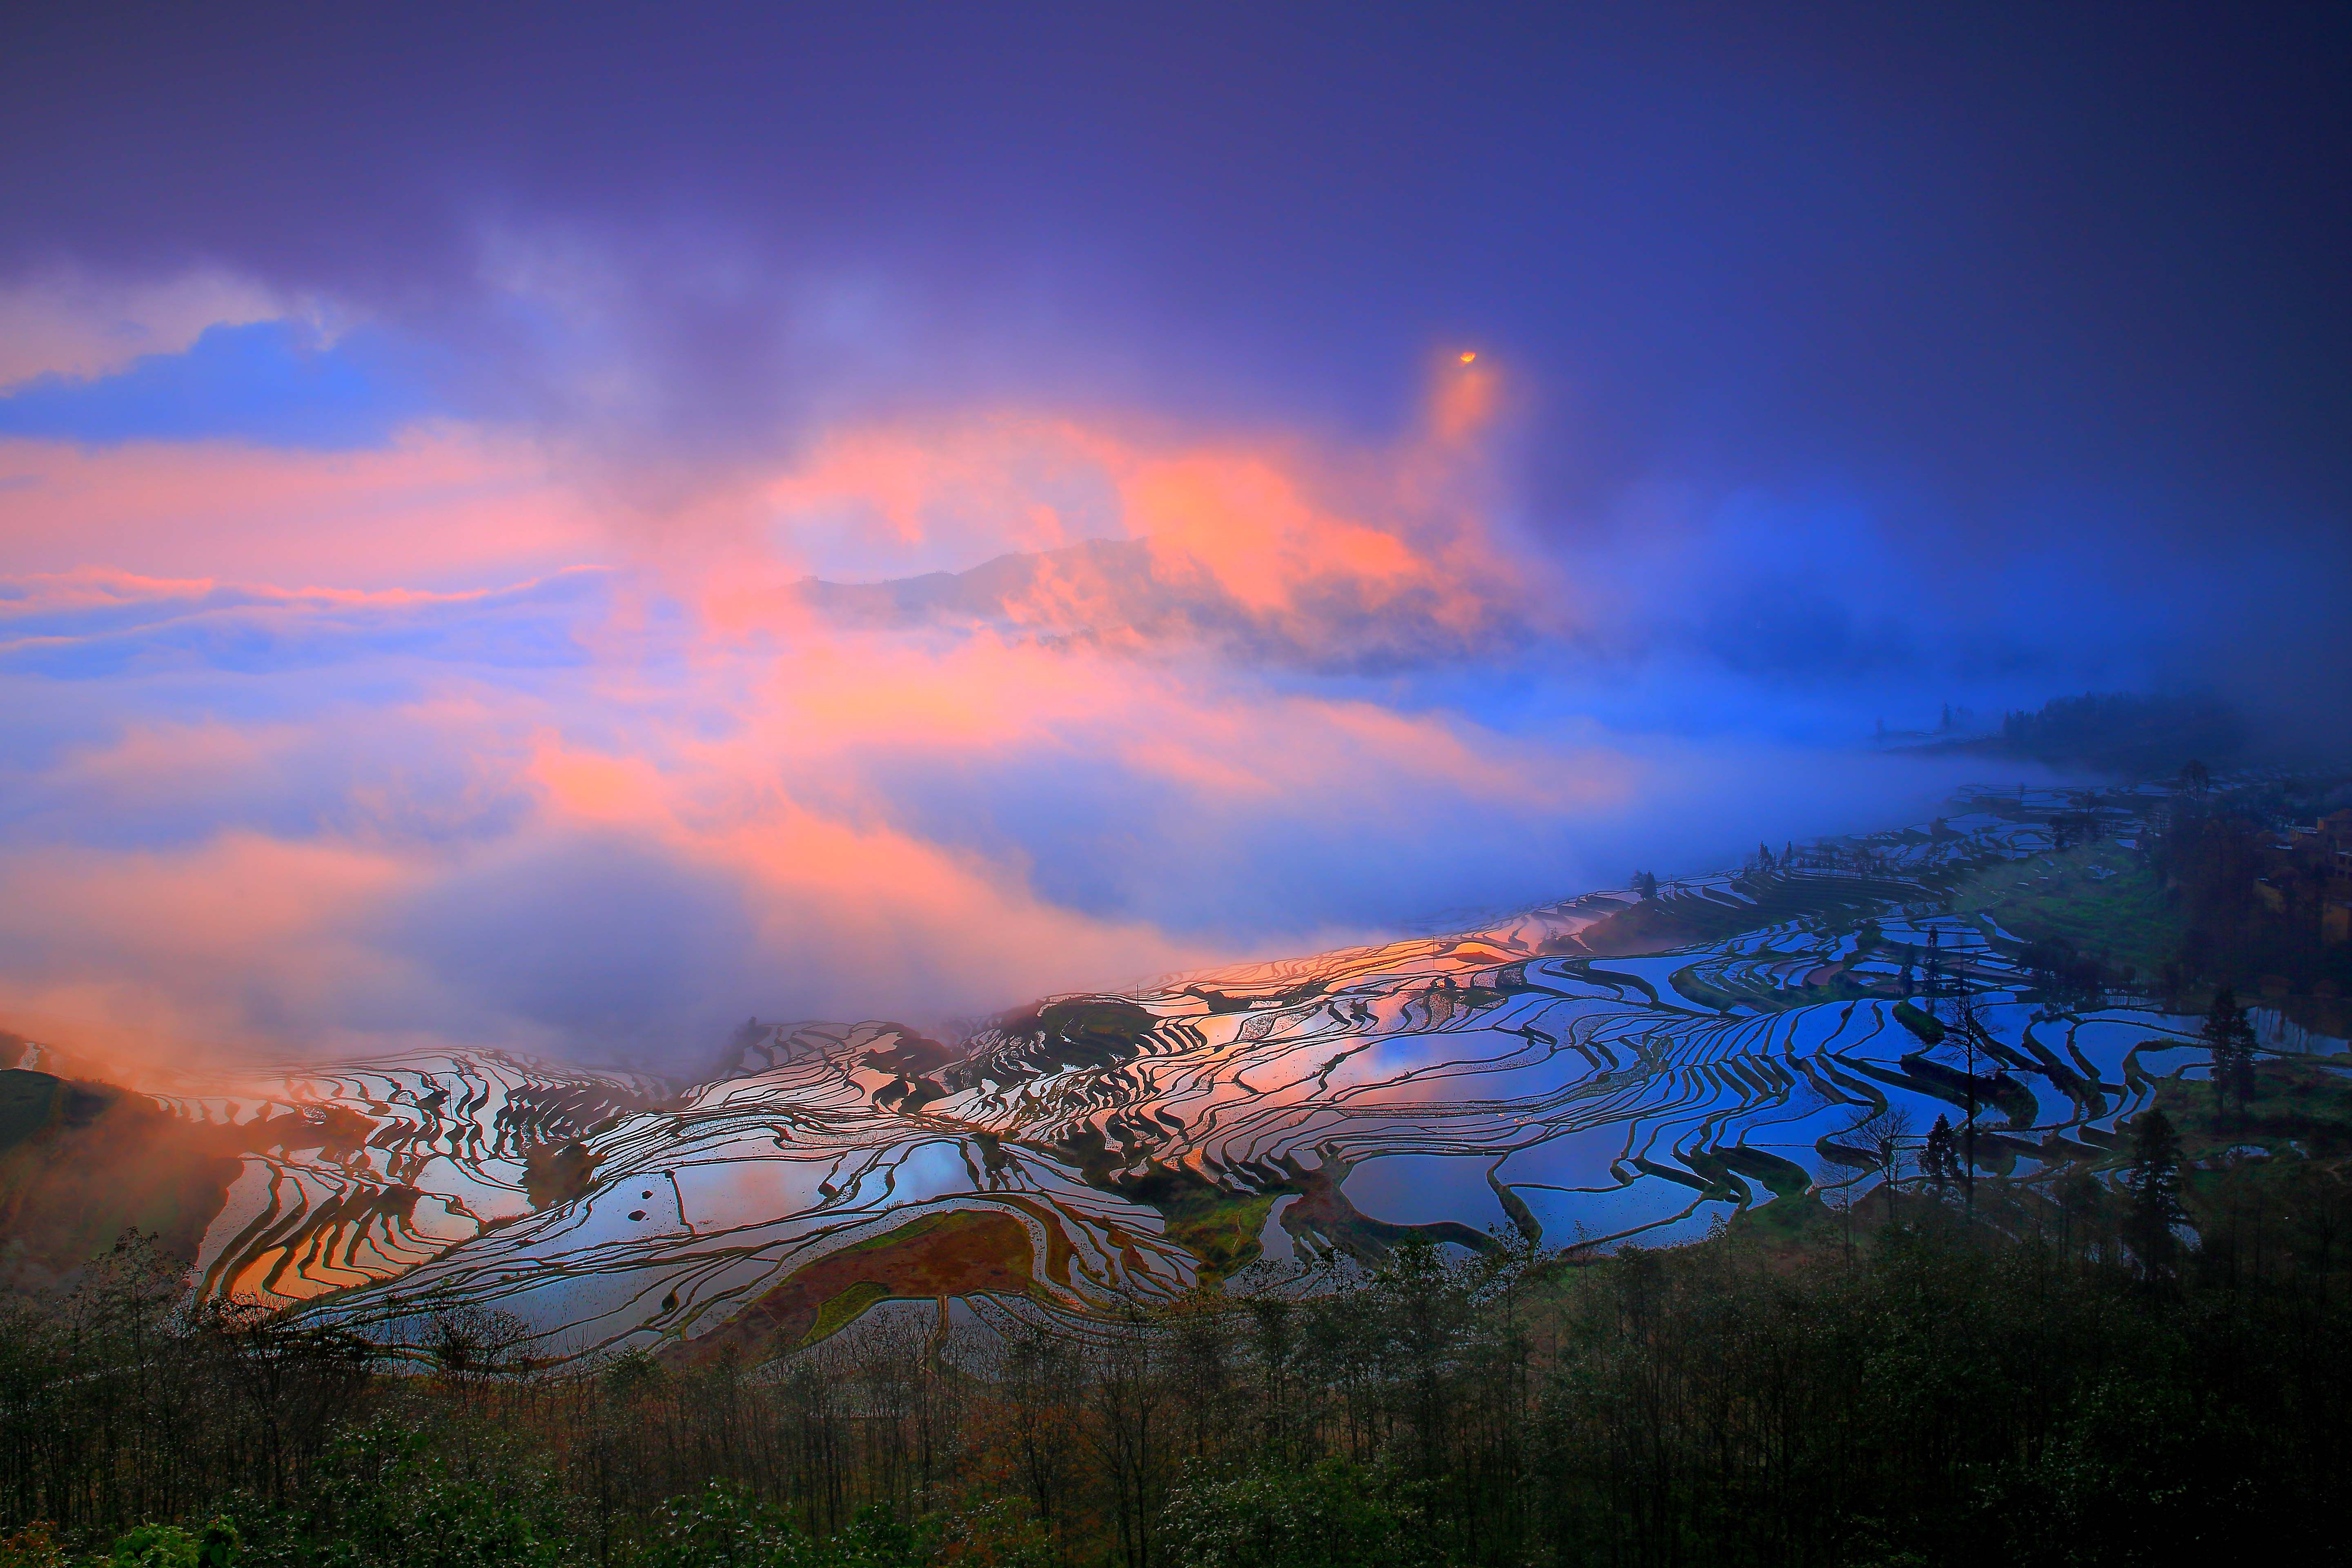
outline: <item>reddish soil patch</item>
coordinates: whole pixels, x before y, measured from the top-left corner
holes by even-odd
[[[1026,1228],[1006,1215],[987,1210],[958,1210],[920,1218],[871,1240],[835,1253],[802,1268],[717,1329],[680,1347],[687,1358],[700,1360],[731,1348],[752,1362],[798,1347],[816,1325],[824,1302],[858,1286],[875,1288],[896,1299],[940,1299],[986,1293],[1024,1295],[1034,1288],[1033,1249]]]
[[[1071,1268],[1075,1251],[1057,1216],[1047,1204],[1019,1198],[1004,1197],[998,1200],[1010,1206],[1018,1208],[1037,1220],[1046,1235],[1048,1246],[1045,1270],[1046,1279],[1066,1286],[1071,1285]]]

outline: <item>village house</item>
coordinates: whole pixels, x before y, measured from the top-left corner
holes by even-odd
[[[2263,847],[2263,870],[2255,889],[2265,907],[2282,915],[2299,910],[2311,914],[2318,923],[2323,942],[2332,945],[2352,940],[2352,808],[2325,816],[2309,826],[2294,825],[2284,835]]]

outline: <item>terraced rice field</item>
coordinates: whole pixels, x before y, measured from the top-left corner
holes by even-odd
[[[2097,1161],[2163,1078],[2201,1066],[2195,1024],[2131,996],[2067,1011],[2027,990],[1996,896],[1943,913],[1957,884],[1981,890],[2049,848],[2041,816],[2069,803],[2011,792],[1969,800],[1938,826],[1809,847],[1774,867],[1529,910],[1490,929],[1173,979],[1131,995],[1058,997],[950,1045],[888,1022],[747,1026],[719,1069],[691,1085],[482,1054],[286,1070],[266,1083],[171,1102],[180,1116],[223,1129],[303,1126],[303,1137],[256,1136],[201,1247],[203,1289],[305,1300],[394,1338],[455,1296],[518,1314],[551,1358],[635,1346],[688,1357],[724,1345],[758,1356],[814,1342],[892,1298],[1087,1323],[1129,1296],[1165,1297],[1240,1274],[1263,1281],[1332,1252],[1370,1258],[1413,1235],[1460,1247],[1608,1247],[1690,1238],[1739,1210],[1874,1181],[1847,1141],[1862,1117],[1901,1106],[1916,1137],[1970,1097],[1956,1035],[1930,1046],[1954,998],[1922,994],[1928,961],[1981,1004],[1979,1163],[2031,1181]],[[2137,805],[2109,808],[2116,833],[2135,832]]]

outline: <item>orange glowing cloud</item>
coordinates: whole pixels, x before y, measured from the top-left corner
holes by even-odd
[[[0,973],[0,1008],[19,1028],[51,1021],[116,1058],[193,1065],[205,1051],[248,1051],[362,1032],[349,1026],[394,997],[411,1017],[429,1017],[437,1009],[432,977],[371,942],[366,920],[416,873],[394,856],[331,839],[292,841],[235,830],[183,849],[145,851],[58,847],[0,857],[0,943],[18,956]],[[429,1037],[421,1028],[397,1032],[405,1038]]]
[[[1450,823],[1502,842],[1569,816],[1622,812],[1656,783],[1652,765],[1570,735],[1501,735],[1468,719],[1265,679],[1263,664],[1463,656],[1534,612],[1533,574],[1491,521],[1492,376],[1447,365],[1422,428],[1390,449],[1343,448],[1282,436],[1195,437],[1105,419],[992,413],[830,432],[794,460],[651,507],[561,475],[537,449],[459,429],[415,431],[386,450],[327,456],[202,443],[99,449],[0,442],[0,546],[51,574],[10,584],[0,615],[40,619],[45,656],[71,657],[77,614],[117,639],[124,624],[220,627],[180,647],[174,679],[223,682],[224,700],[166,721],[130,707],[109,738],[32,763],[45,828],[1,848],[0,1016],[79,1017],[96,1029],[311,1051],[439,1041],[560,1049],[668,1037],[676,1020],[748,1012],[925,1014],[1360,937],[1342,893],[1370,842],[1423,854]],[[845,579],[982,565],[944,599],[858,619],[799,583],[815,566]],[[594,595],[564,595],[562,575],[489,593],[476,584],[604,559]],[[290,663],[206,664],[214,645],[301,653]],[[146,662],[92,663],[133,691]]]
[[[792,576],[805,571],[845,581],[977,566],[1004,554],[1027,554],[955,598],[952,614],[1118,644],[1233,639],[1311,659],[1470,649],[1529,616],[1544,601],[1538,570],[1499,539],[1488,514],[1497,491],[1486,443],[1501,406],[1496,376],[1483,369],[1437,377],[1423,430],[1391,449],[1338,449],[1287,437],[1193,437],[1104,421],[992,411],[955,420],[833,432],[800,463],[751,487],[727,508],[757,512],[758,525],[714,524],[732,543],[700,559],[698,597],[710,627],[731,636],[795,616]],[[1072,550],[1087,540],[1135,541],[1140,554]]]

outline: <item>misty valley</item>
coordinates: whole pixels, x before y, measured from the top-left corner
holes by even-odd
[[[1482,3],[300,5],[78,3],[8,9],[0,109],[0,1568],[2136,1568],[2337,1561],[2352,1504],[2352,6]]]
[[[367,1461],[392,1489],[471,1475],[494,1515],[514,1454],[448,1459],[512,1424],[537,1436],[534,1502],[502,1526],[530,1533],[593,1503],[595,1551],[666,1561],[663,1532],[747,1531],[774,1561],[1066,1560],[1309,1562],[1328,1525],[1353,1561],[1502,1561],[1539,1545],[1613,1559],[1643,1507],[1670,1507],[1691,1549],[1791,1561],[1853,1537],[1854,1519],[1816,1519],[1805,1440],[1843,1447],[1953,1369],[1869,1370],[1871,1331],[1821,1343],[1841,1313],[1885,1312],[1935,1360],[1954,1325],[2050,1310],[2117,1340],[2100,1375],[2168,1398],[2162,1324],[2186,1310],[2253,1309],[2229,1334],[2331,1334],[2352,1234],[2352,1085],[2330,896],[2352,856],[2352,812],[2250,835],[2247,818],[2344,789],[2247,775],[2127,788],[1974,787],[1921,826],[1756,850],[1739,868],[1588,894],[1443,935],[1167,978],[1124,994],[1054,996],[941,1041],[896,1023],[744,1023],[697,1082],[482,1052],[284,1065],[219,1081],[99,1082],[55,1048],[12,1036],[0,1179],[13,1308],[5,1480],[26,1513],[96,1525],[241,1482],[236,1518],[301,1557],[304,1478],[344,1465],[360,1412],[436,1434],[428,1447]],[[241,1419],[277,1422],[296,1388],[312,1430],[260,1455],[247,1434],[223,1472],[137,1480],[111,1439],[35,1440],[35,1429],[147,1367],[58,1374],[123,1331],[186,1359],[174,1376],[269,1379]],[[1696,1354],[1733,1360],[1678,1396],[1731,1405],[1609,1417],[1713,1446],[1653,1476],[1627,1451],[1549,1506],[1526,1496],[1571,1391],[1678,1334],[1670,1384]],[[1990,1529],[1957,1485],[2040,1488],[2108,1384],[2053,1361],[2063,1407],[2009,1414],[2041,1431],[1936,1439],[1950,1475],[1872,1529]],[[2238,997],[2180,956],[2265,940],[2283,969]],[[1804,1439],[1757,1426],[1760,1352],[1778,1398],[1852,1403]],[[2227,859],[2246,844],[2318,867],[2305,896],[2285,869],[2233,889]],[[661,1462],[597,1450],[640,1419],[665,1429]],[[642,1500],[587,1491],[583,1464],[630,1471]],[[1774,1505],[1738,1528],[1715,1512],[1750,1486]],[[2175,1505],[2128,1503],[2101,1501],[2137,1531]],[[2300,1399],[2344,1386],[2330,1348]]]

